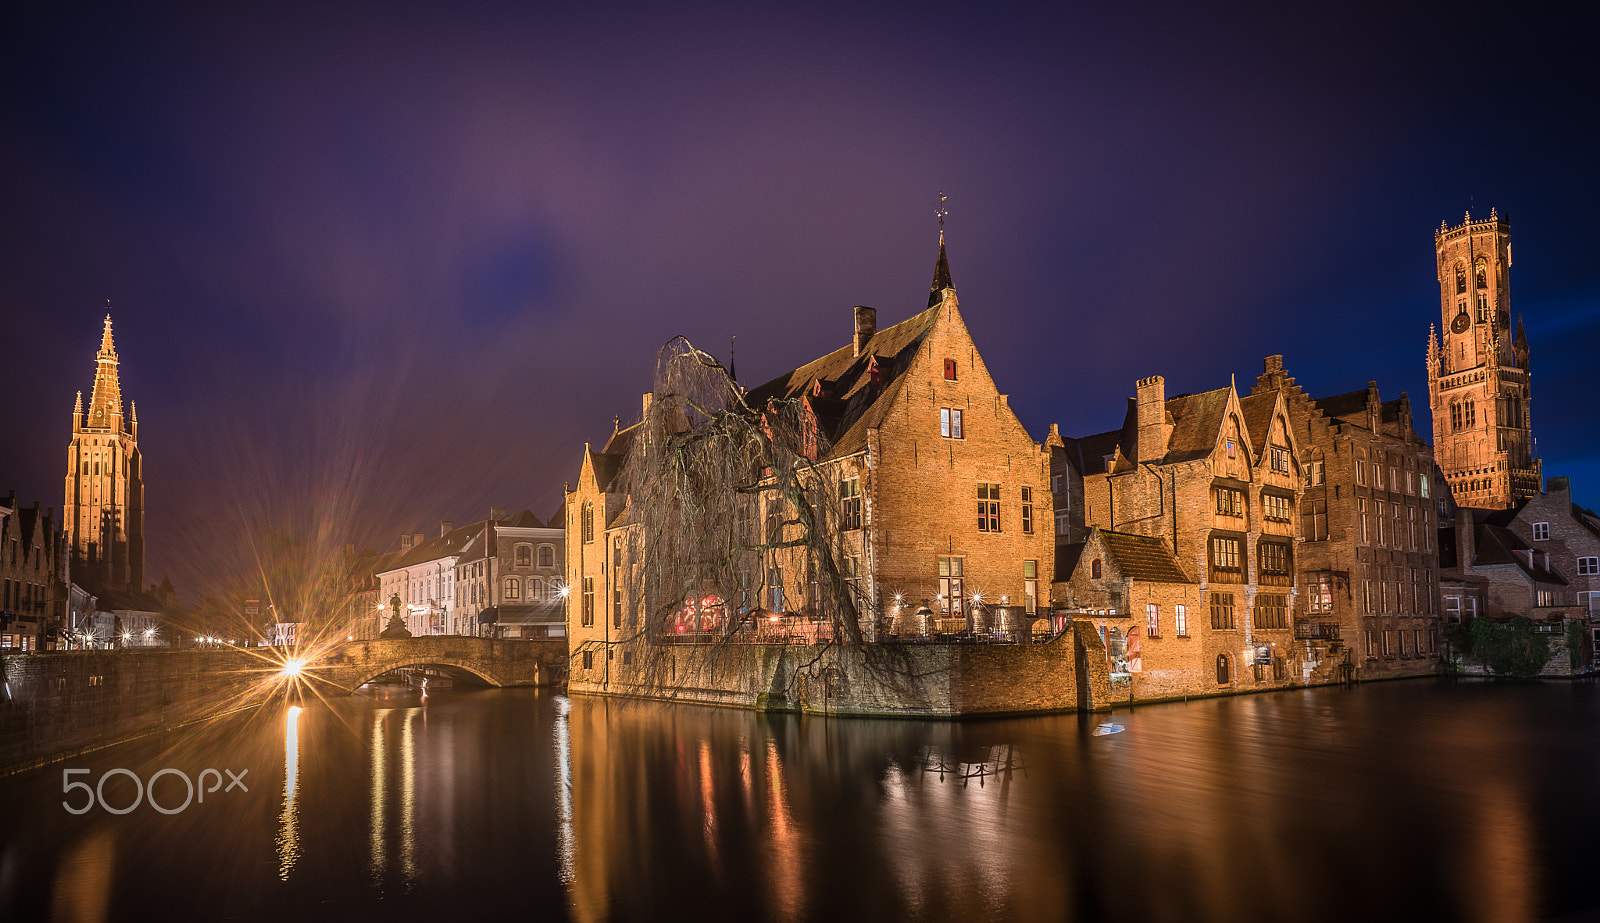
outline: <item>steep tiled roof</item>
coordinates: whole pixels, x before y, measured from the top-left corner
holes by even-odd
[[[589,456],[591,465],[594,471],[598,489],[602,492],[608,491],[612,482],[620,470],[625,458],[625,453],[596,452],[590,451]]]
[[[1240,404],[1243,414],[1245,427],[1258,459],[1266,451],[1267,439],[1278,394],[1275,390],[1241,397]]]
[[[1167,412],[1172,418],[1174,427],[1168,443],[1168,452],[1162,462],[1168,464],[1183,462],[1209,456],[1215,448],[1231,392],[1229,388],[1220,388],[1212,391],[1175,397],[1166,402]]]
[[[1486,523],[1478,526],[1475,535],[1475,566],[1515,565],[1536,582],[1563,585],[1567,584],[1565,580],[1544,566],[1529,563],[1530,546],[1514,533],[1504,527]]]
[[[1133,580],[1161,583],[1194,583],[1185,573],[1163,539],[1147,536],[1101,530],[1100,535],[1109,555],[1122,575]]]
[[[1066,445],[1075,449],[1079,457],[1083,475],[1102,473],[1107,471],[1105,460],[1107,456],[1112,456],[1123,441],[1124,431],[1120,429],[1064,441]]]
[[[824,382],[826,399],[817,406],[819,421],[832,444],[831,456],[838,457],[861,451],[865,447],[867,430],[880,426],[903,385],[903,377],[924,338],[937,321],[943,305],[936,305],[902,322],[877,331],[857,356],[852,343],[751,390],[745,399],[753,408],[773,399],[797,399],[809,393],[815,382]],[[880,385],[872,384],[871,365],[875,361],[878,368]]]
[[[1368,389],[1322,398],[1314,398],[1314,403],[1328,418],[1347,418],[1359,415],[1364,417],[1366,410]]]
[[[500,521],[500,524],[510,527],[527,528],[544,528],[545,524],[538,519],[529,509],[524,510],[506,519]]]
[[[403,552],[397,561],[390,565],[390,570],[400,567],[407,567],[458,554],[463,550],[476,532],[482,530],[484,523],[481,522],[455,529],[440,537],[432,539]]]

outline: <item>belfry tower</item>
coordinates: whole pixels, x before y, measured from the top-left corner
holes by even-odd
[[[144,554],[142,460],[137,444],[136,404],[128,421],[124,420],[111,317],[106,315],[89,409],[85,413],[80,390],[73,411],[72,437],[68,453],[63,522],[71,549],[73,577],[99,589],[143,589]]]
[[[1492,210],[1488,218],[1474,220],[1468,212],[1461,226],[1442,225],[1435,234],[1437,272],[1440,288],[1441,327],[1430,330],[1427,363],[1436,463],[1445,475],[1457,506],[1500,510],[1540,492],[1541,464],[1533,455],[1530,416],[1529,347],[1520,317],[1512,336],[1509,292],[1510,246],[1508,221]]]

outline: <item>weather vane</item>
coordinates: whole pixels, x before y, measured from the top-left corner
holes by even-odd
[[[948,214],[948,210],[943,206],[948,197],[941,191],[939,195],[940,206],[936,210],[936,215],[939,220],[939,225],[942,239],[944,230],[945,218]]]

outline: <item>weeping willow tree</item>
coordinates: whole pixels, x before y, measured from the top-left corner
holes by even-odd
[[[654,377],[654,397],[633,439],[620,475],[627,498],[633,570],[627,580],[645,638],[723,643],[735,640],[760,640],[770,625],[803,625],[810,640],[856,645],[863,641],[862,614],[869,609],[851,577],[841,541],[839,499],[829,470],[817,461],[828,457],[830,445],[810,405],[801,398],[782,397],[752,405],[719,361],[679,336],[659,350]]]

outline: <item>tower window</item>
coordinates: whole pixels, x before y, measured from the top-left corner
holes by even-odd
[[[1487,289],[1487,273],[1486,264],[1480,261],[1477,266],[1476,271],[1476,285],[1478,289]]]
[[[1465,269],[1461,264],[1456,265],[1456,289],[1457,293],[1465,293],[1467,289]]]

